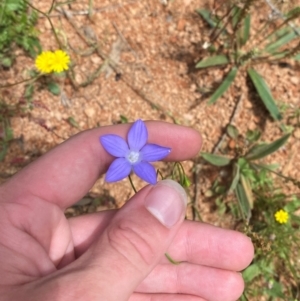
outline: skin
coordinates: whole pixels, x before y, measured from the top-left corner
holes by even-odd
[[[151,191],[152,186],[148,185],[140,191],[120,209],[100,212],[68,219],[64,215],[64,209],[75,203],[87,193],[101,174],[104,174],[113,159],[102,147],[99,142],[99,136],[106,134],[116,134],[125,138],[130,125],[115,125],[82,132],[56,147],[25,168],[0,187],[0,295],[2,301],[11,300],[65,300],[154,301],[227,301],[236,300],[242,293],[244,285],[239,271],[247,267],[253,257],[253,247],[250,239],[238,232],[223,229],[202,223],[180,220],[170,229],[165,227],[152,216],[144,207],[144,200]],[[201,136],[192,129],[167,123],[150,121],[146,123],[149,134],[148,142],[170,147],[172,151],[166,161],[182,161],[196,156],[201,146]],[[164,255],[167,251],[175,260],[184,262],[177,265],[170,264]],[[166,194],[174,194],[173,190],[167,189]]]

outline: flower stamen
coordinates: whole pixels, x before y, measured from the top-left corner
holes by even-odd
[[[140,161],[140,152],[132,151],[130,151],[126,158],[127,158],[128,161],[132,164],[136,163]]]

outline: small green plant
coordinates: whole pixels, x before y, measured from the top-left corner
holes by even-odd
[[[13,63],[15,58],[13,49],[14,50],[16,46],[19,46],[33,57],[35,57],[41,50],[40,43],[38,37],[38,33],[34,26],[36,24],[38,16],[36,11],[29,8],[26,2],[22,0],[3,0],[0,5],[0,65],[9,68]]]
[[[267,296],[268,300],[273,301],[279,300],[292,301],[299,300],[300,294],[300,290],[298,281],[300,276],[299,272],[300,268],[299,259],[299,238],[300,219],[296,212],[300,206],[300,199],[294,195],[289,197],[279,191],[269,193],[257,193],[256,205],[253,210],[252,218],[245,232],[251,237],[256,249],[256,255],[251,265],[242,273],[246,284],[246,289],[242,301],[245,301],[251,298],[255,298],[255,300],[261,300],[262,296]]]
[[[196,68],[230,67],[223,81],[219,86],[212,94],[208,103],[211,104],[215,103],[225,92],[231,85],[238,74],[248,77],[253,84],[264,105],[274,120],[280,120],[282,117],[277,106],[270,90],[264,78],[255,70],[255,65],[266,63],[272,63],[281,61],[282,59],[291,58],[297,59],[300,51],[300,42],[290,45],[300,37],[300,28],[290,27],[290,22],[300,17],[300,7],[294,8],[285,14],[280,24],[273,22],[267,18],[263,21],[261,27],[256,30],[256,33],[251,36],[250,32],[251,26],[251,14],[258,8],[254,5],[262,5],[256,1],[252,0],[234,2],[228,1],[223,1],[224,5],[220,5],[221,16],[217,8],[213,13],[205,9],[200,9],[197,11],[200,15],[212,28],[209,39],[203,47],[206,51],[205,56],[196,64]]]
[[[229,209],[235,220],[245,228],[241,229],[251,238],[255,246],[256,253],[253,262],[243,273],[246,285],[246,289],[241,301],[260,300],[264,297],[271,301],[283,300],[292,301],[299,299],[300,291],[298,284],[300,265],[298,250],[300,245],[300,237],[299,233],[300,223],[300,218],[296,211],[300,209],[300,200],[296,195],[289,196],[283,193],[281,189],[277,188],[270,174],[274,174],[299,187],[298,181],[282,175],[276,171],[278,164],[267,165],[261,160],[283,147],[291,135],[289,133],[270,143],[259,143],[260,131],[249,131],[245,138],[241,137],[237,129],[231,125],[227,129],[228,136],[235,141],[234,155],[224,156],[207,153],[201,153],[204,160],[213,165],[227,172],[227,178],[225,182],[217,179],[212,186],[210,196],[217,196],[216,203],[220,214],[224,214]],[[237,202],[224,202],[226,198],[232,200],[232,192],[235,195]]]
[[[4,101],[0,99],[0,162],[3,161],[8,150],[8,147],[10,143],[14,138],[13,131],[11,127],[10,120],[11,117],[24,114],[26,110],[26,104],[22,100],[17,103],[18,104],[12,105],[8,104]]]
[[[258,143],[259,136],[257,132],[249,132],[248,135],[247,144],[251,144],[246,149],[242,146],[237,145],[235,149],[235,153],[232,157],[228,157],[207,153],[201,153],[204,160],[215,166],[223,168],[230,172],[227,183],[227,187],[225,187],[218,185],[214,187],[214,191],[222,194],[225,192],[234,192],[237,198],[240,209],[241,216],[247,223],[250,220],[254,202],[253,190],[256,190],[260,187],[266,187],[269,183],[268,172],[275,172],[277,165],[267,165],[258,161],[275,152],[285,144],[290,136],[290,134],[285,135],[271,143]],[[229,126],[227,130],[232,139],[238,140],[238,131],[234,126]]]

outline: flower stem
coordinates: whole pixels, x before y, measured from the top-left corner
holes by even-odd
[[[62,48],[62,44],[58,37],[53,24],[48,13],[45,13],[31,4],[31,3],[26,0],[24,0],[26,4],[30,6],[33,9],[37,11],[45,17],[49,22],[53,33],[55,38],[58,45],[58,46]],[[55,4],[54,3],[54,1],[53,1],[51,5]],[[52,9],[52,5],[51,8],[49,9]]]
[[[26,82],[33,80],[37,80],[40,77],[44,75],[45,74],[39,74],[37,75],[27,79],[22,80],[18,82],[12,83],[13,84],[0,85],[0,89],[2,88],[6,88],[10,87]]]
[[[133,187],[134,192],[137,193],[137,191],[133,183],[130,175],[128,176],[132,189]]]
[[[50,9],[49,9],[47,14],[49,15],[49,13],[50,15],[54,7],[55,1],[56,0],[52,0],[51,6]]]
[[[168,253],[165,253],[165,255],[169,262],[175,265],[178,265],[183,262],[180,261],[177,261],[173,259],[172,258]]]
[[[158,168],[157,173],[157,178],[159,174],[160,178],[161,176],[161,180],[164,180],[164,178],[162,174]]]

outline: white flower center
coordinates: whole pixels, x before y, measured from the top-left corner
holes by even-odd
[[[130,151],[128,155],[127,156],[127,160],[132,164],[137,163],[139,161],[140,157],[140,153],[135,151]]]

